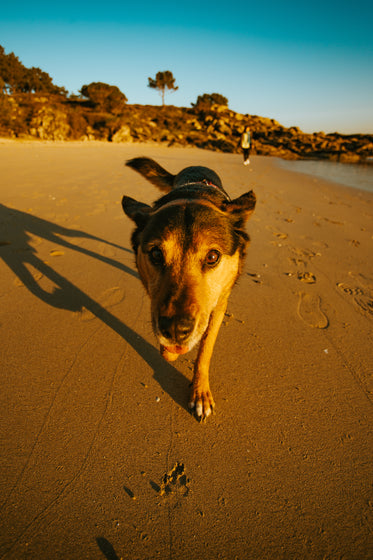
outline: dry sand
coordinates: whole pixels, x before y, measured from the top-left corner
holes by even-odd
[[[147,145],[0,143],[0,328],[1,399],[0,558],[41,560],[224,559],[371,559],[373,555],[373,407],[373,262],[372,255],[373,195],[281,169],[272,158],[253,157],[250,168],[242,166],[242,156]],[[172,172],[192,164],[211,166],[220,174],[230,195],[238,195],[253,187],[259,202],[248,227],[252,240],[243,274],[232,294],[226,320],[218,338],[211,371],[211,384],[217,406],[216,415],[200,425],[187,410],[193,353],[170,365],[162,360],[151,331],[148,300],[137,277],[130,245],[131,222],[122,214],[120,200],[124,192],[149,203],[160,193],[122,163],[137,154],[153,157]]]

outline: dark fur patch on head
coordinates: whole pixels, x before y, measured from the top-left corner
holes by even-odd
[[[170,231],[180,231],[183,241],[183,246],[199,242],[206,236],[219,245],[225,254],[232,255],[239,249],[241,256],[245,255],[245,248],[249,240],[249,236],[244,229],[245,222],[255,206],[255,199],[248,193],[232,202],[227,200],[220,192],[212,192],[213,200],[210,192],[204,192],[203,198],[198,187],[190,189],[185,187],[189,202],[166,206],[169,203],[178,201],[183,188],[171,192],[155,202],[153,208],[125,197],[123,205],[125,211],[136,223],[137,227],[132,234],[131,240],[133,249],[136,253],[140,243],[149,243],[150,238],[155,239],[160,239]],[[207,207],[202,204],[198,204],[198,200],[212,202],[212,207]]]
[[[219,208],[226,202],[229,200],[225,192],[211,185],[200,183],[194,184],[187,184],[172,191],[158,199],[154,204],[154,208],[155,210],[163,206],[172,201],[180,199],[201,200],[207,200],[213,203]]]
[[[138,246],[141,236],[141,242],[142,246],[149,244],[152,240],[161,239],[168,235],[171,231],[174,235],[178,235],[180,240],[180,250],[185,251],[190,247],[197,246],[207,239],[210,244],[218,245],[224,254],[233,255],[240,246],[244,245],[246,234],[237,230],[230,216],[226,217],[221,213],[215,211],[211,208],[196,204],[187,204],[179,206],[172,206],[164,209],[160,209],[155,216],[150,216],[148,222],[140,234],[140,231],[133,237]]]

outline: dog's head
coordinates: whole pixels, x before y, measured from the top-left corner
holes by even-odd
[[[150,297],[153,329],[161,345],[172,355],[182,354],[190,350],[202,337],[208,326],[210,316],[220,299],[228,296],[240,272],[247,242],[249,238],[244,229],[245,223],[255,208],[255,194],[251,191],[232,201],[225,200],[213,201],[199,198],[185,199],[176,198],[160,205],[160,200],[152,207],[125,196],[122,201],[125,214],[134,221],[137,226],[132,236],[132,243],[136,256],[137,267],[142,281]]]

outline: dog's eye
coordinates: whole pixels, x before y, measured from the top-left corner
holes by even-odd
[[[163,266],[164,262],[164,259],[162,251],[159,247],[153,247],[149,252],[149,257],[153,265],[158,266]]]
[[[207,254],[206,256],[205,263],[207,266],[212,267],[216,266],[220,260],[221,256],[221,254],[216,250],[210,250]]]

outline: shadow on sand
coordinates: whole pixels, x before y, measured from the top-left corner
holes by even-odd
[[[64,248],[76,251],[84,255],[89,256],[116,268],[127,274],[138,277],[137,273],[125,265],[113,259],[75,244],[64,238],[81,238],[100,242],[124,251],[133,252],[128,249],[114,244],[93,235],[77,230],[67,228],[18,210],[9,208],[0,203],[0,257],[32,294],[44,302],[56,308],[77,312],[85,308],[124,339],[148,364],[153,370],[155,379],[166,393],[178,404],[186,410],[186,404],[189,382],[176,368],[163,360],[157,349],[150,344],[101,305],[86,294],[71,282],[38,257],[36,249],[32,246],[33,236],[47,240]],[[54,283],[56,287],[52,293],[45,291],[31,273],[27,266],[31,267]]]

